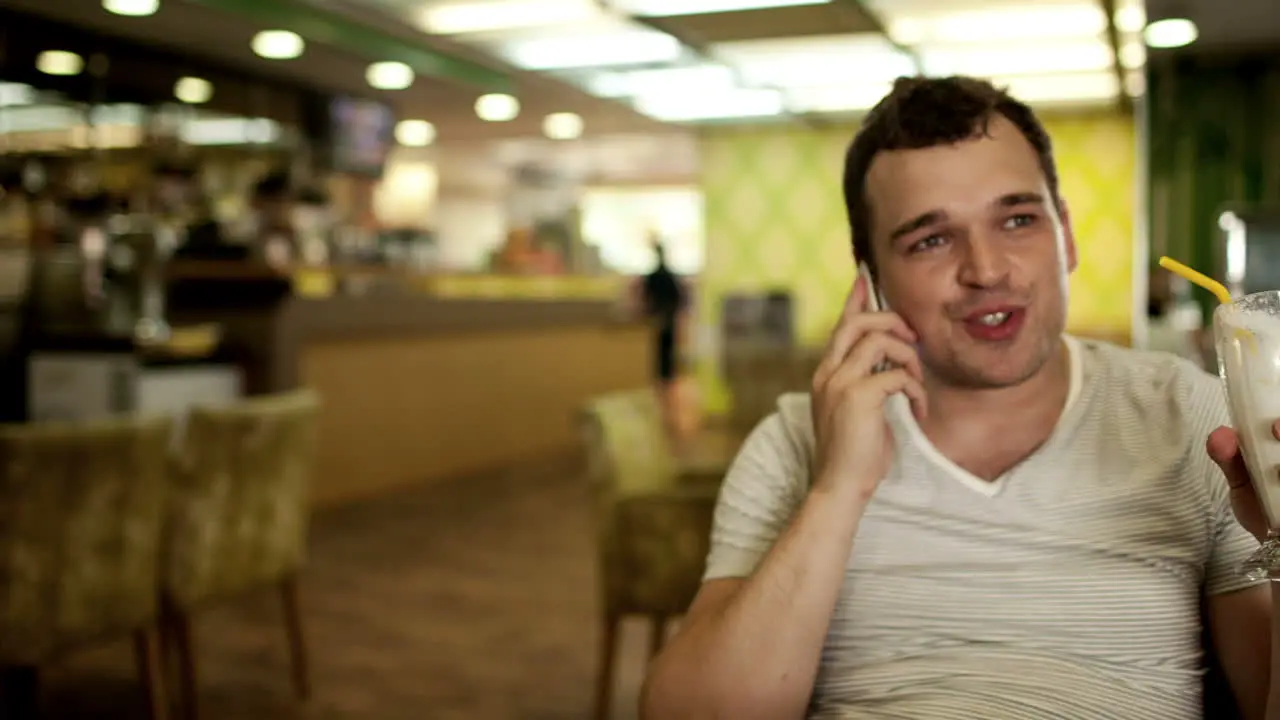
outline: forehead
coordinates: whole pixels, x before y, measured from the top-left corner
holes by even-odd
[[[1047,193],[1046,182],[1035,150],[1014,124],[998,114],[990,122],[986,132],[956,144],[917,149],[888,151],[878,154],[869,168],[866,186],[868,204],[871,209],[873,234],[881,235],[897,224],[930,212],[957,214],[988,206],[997,199],[1008,194],[1031,192]]]

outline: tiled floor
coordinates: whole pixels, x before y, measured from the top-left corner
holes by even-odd
[[[303,584],[316,695],[304,709],[291,702],[283,637],[273,596],[269,592],[209,611],[196,625],[203,720],[254,720],[286,718],[409,720],[575,720],[589,716],[597,639],[596,576],[587,490],[572,463],[543,461],[517,471],[424,488],[323,514],[314,523],[312,559]],[[141,703],[126,642],[81,654],[48,674],[46,692],[49,717],[69,720],[142,717]],[[632,718],[643,667],[646,628],[640,622],[625,629],[614,718]]]

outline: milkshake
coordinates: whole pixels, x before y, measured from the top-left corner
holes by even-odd
[[[1264,546],[1247,561],[1244,570],[1252,578],[1280,581],[1280,442],[1272,432],[1273,423],[1280,418],[1280,290],[1252,294],[1218,308],[1214,315],[1214,329],[1220,374],[1225,384],[1233,424],[1240,441],[1241,450],[1255,490],[1271,529]]]

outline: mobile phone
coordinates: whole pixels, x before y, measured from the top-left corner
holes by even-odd
[[[858,276],[864,278],[868,293],[867,312],[880,312],[886,306],[873,280],[869,269],[864,260],[858,263]],[[873,366],[872,373],[879,373],[893,368],[894,364],[886,359]]]

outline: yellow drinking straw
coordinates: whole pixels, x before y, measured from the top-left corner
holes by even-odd
[[[1226,287],[1217,281],[1167,256],[1162,256],[1159,260],[1160,266],[1213,293],[1222,304],[1228,304],[1232,303],[1232,297]]]

